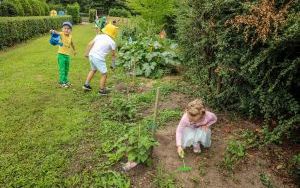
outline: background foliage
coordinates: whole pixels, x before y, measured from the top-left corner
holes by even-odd
[[[48,32],[52,28],[56,29],[61,27],[61,24],[65,21],[69,20],[72,17],[68,16],[62,16],[58,17],[5,17],[1,17],[0,20],[0,49],[2,49],[13,45],[20,42],[24,41],[40,34],[42,34]]]
[[[209,105],[229,110],[235,110],[251,117],[263,118],[269,127],[265,127],[265,142],[276,142],[296,131],[300,122],[299,111],[299,90],[300,86],[299,73],[300,58],[298,49],[300,42],[300,19],[299,12],[300,4],[296,1],[289,1],[273,0],[249,1],[243,2],[231,0],[218,0],[214,1],[204,0],[182,0],[178,14],[177,24],[178,32],[178,37],[185,56],[185,63],[189,68],[189,78],[203,88],[198,93],[208,101]]]

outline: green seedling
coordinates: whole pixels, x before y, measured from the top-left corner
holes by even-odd
[[[184,159],[185,158],[182,158],[183,164],[183,166],[179,166],[181,167],[177,168],[177,171],[184,172],[188,172],[192,170],[192,167],[186,165]]]

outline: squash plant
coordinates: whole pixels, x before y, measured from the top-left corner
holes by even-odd
[[[164,74],[172,72],[180,63],[181,59],[178,55],[178,45],[172,41],[168,39],[161,40],[157,38],[151,37],[140,37],[137,41],[127,42],[123,45],[119,52],[119,57],[116,63],[117,66],[123,66],[126,70],[131,72],[138,76],[143,76],[153,78],[158,78],[163,76]]]

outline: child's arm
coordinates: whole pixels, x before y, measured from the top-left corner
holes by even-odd
[[[88,57],[90,51],[94,44],[94,40],[92,40],[92,42],[91,40],[87,46],[85,53],[85,57]]]
[[[210,112],[206,112],[209,117],[208,120],[208,124],[207,122],[206,126],[209,127],[213,124],[217,122],[217,117],[214,113]]]
[[[116,55],[115,50],[112,50],[112,60],[111,67],[113,70],[116,66],[115,63],[116,59]]]
[[[177,147],[182,146],[182,142],[181,144],[182,140],[183,130],[187,125],[188,127],[188,121],[189,123],[188,118],[186,112],[182,117],[180,121],[178,127],[177,125],[176,134],[176,145]]]
[[[51,29],[50,31],[51,35],[53,33],[60,35],[60,33],[55,30]]]
[[[76,54],[75,46],[72,39],[71,44],[71,46],[73,50],[74,54],[75,56]]]

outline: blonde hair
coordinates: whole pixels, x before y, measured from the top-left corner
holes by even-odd
[[[186,110],[189,115],[194,116],[199,115],[203,115],[205,112],[205,108],[203,103],[201,99],[197,99],[189,103],[188,104]]]

